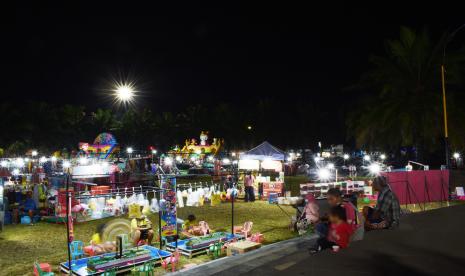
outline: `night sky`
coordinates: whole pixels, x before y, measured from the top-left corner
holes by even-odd
[[[20,102],[25,100],[44,101],[57,104],[66,103],[85,105],[90,109],[110,106],[109,98],[105,96],[104,90],[111,88],[111,79],[123,75],[135,80],[144,97],[139,103],[158,110],[179,110],[190,104],[202,103],[210,106],[222,101],[236,104],[268,98],[290,101],[311,101],[335,110],[345,108],[357,99],[357,95],[345,93],[344,88],[357,82],[361,74],[369,68],[368,59],[371,54],[382,54],[385,39],[397,39],[400,25],[418,28],[428,26],[434,36],[442,31],[463,24],[464,15],[454,15],[460,8],[442,3],[441,7],[425,2],[410,6],[396,4],[391,1],[373,1],[369,5],[329,2],[324,5],[290,5],[289,1],[283,1],[278,5],[271,4],[218,6],[197,4],[187,6],[180,2],[174,6],[144,5],[129,0],[123,5],[112,2],[97,7],[95,3],[77,6],[64,6],[37,1],[34,5],[11,7],[8,16],[2,19],[2,44],[1,88],[2,100]]]

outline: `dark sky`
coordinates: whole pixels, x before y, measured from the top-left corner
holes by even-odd
[[[21,101],[26,99],[60,103],[82,104],[92,108],[108,106],[108,99],[103,96],[102,90],[110,88],[109,79],[119,75],[128,75],[138,80],[138,88],[144,92],[144,103],[159,109],[174,109],[193,103],[239,102],[274,96],[281,99],[313,101],[319,104],[330,104],[336,108],[345,104],[347,96],[341,89],[357,81],[361,73],[367,70],[369,54],[383,54],[383,43],[386,38],[397,38],[400,24],[418,28],[427,25],[435,35],[446,28],[458,26],[465,18],[458,7],[445,3],[400,4],[390,1],[373,1],[369,4],[360,4],[329,2],[325,4],[292,5],[290,1],[282,1],[275,5],[270,2],[237,6],[200,6],[201,1],[189,1],[195,3],[188,6],[178,1],[175,6],[145,5],[130,1],[120,4],[109,2],[105,5],[86,4],[65,6],[36,1],[34,5],[17,6],[7,10],[10,15],[2,20],[2,84],[1,88],[2,100]]]

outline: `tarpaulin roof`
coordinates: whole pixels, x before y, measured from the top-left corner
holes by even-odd
[[[285,157],[285,156],[284,152],[275,147],[266,141],[254,148],[240,155],[240,159],[262,160],[262,161],[266,159],[284,161]]]

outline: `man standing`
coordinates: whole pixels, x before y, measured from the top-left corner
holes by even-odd
[[[398,200],[396,196],[392,191],[387,183],[385,176],[377,176],[373,181],[373,189],[378,192],[378,197],[376,206],[374,208],[368,207],[364,207],[363,212],[365,219],[365,230],[385,229],[399,226],[400,210],[400,205]]]
[[[244,182],[245,198],[245,202],[249,202],[247,201],[253,202],[255,201],[254,186],[253,186],[255,179],[251,172],[248,172],[244,178]]]

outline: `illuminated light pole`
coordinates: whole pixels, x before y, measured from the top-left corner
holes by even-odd
[[[448,133],[448,118],[447,114],[446,91],[446,83],[445,76],[446,68],[445,70],[446,53],[446,49],[449,42],[451,42],[454,37],[456,33],[465,27],[465,23],[456,29],[452,32],[450,34],[446,39],[443,49],[443,58],[441,66],[441,79],[442,97],[442,101],[444,121],[444,144],[445,148],[446,168],[449,169],[450,167],[449,148]]]

